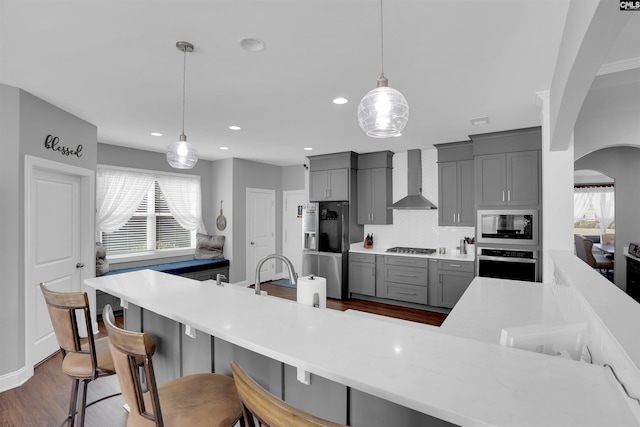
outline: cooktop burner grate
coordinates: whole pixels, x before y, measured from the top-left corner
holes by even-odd
[[[437,249],[425,248],[402,247],[393,247],[386,250],[388,251],[385,252],[392,253],[417,254],[423,255],[427,255],[435,253]]]

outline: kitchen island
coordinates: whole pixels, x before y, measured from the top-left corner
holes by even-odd
[[[263,383],[275,377],[277,384],[271,391],[295,405],[336,421],[358,426],[395,425],[538,425],[542,426],[597,425],[639,425],[637,402],[630,402],[609,368],[504,346],[447,332],[447,328],[424,327],[410,322],[390,321],[382,317],[314,308],[274,297],[254,295],[253,291],[231,285],[221,286],[144,270],[116,276],[85,280],[87,287],[104,291],[124,300],[126,328],[138,329],[160,337],[156,358],[168,366],[165,379],[189,373],[196,369],[228,373],[228,359],[239,359],[241,366],[259,360],[249,371]],[[490,286],[495,297],[496,283],[517,287],[519,283],[494,279],[476,278],[468,290],[482,298],[483,288]],[[560,295],[549,308],[551,319],[539,318],[534,321],[566,319]],[[620,358],[632,358],[623,343],[609,352]],[[634,391],[635,373],[618,373]],[[602,341],[601,332],[590,324],[592,339]],[[589,299],[578,296],[579,302],[587,307]],[[202,354],[211,360],[202,364]],[[540,284],[540,292],[549,292]],[[539,299],[544,303],[550,295]],[[537,292],[529,287],[525,292]]]

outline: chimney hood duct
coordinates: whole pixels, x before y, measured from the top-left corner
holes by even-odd
[[[424,197],[421,195],[422,189],[421,187],[422,183],[421,150],[417,149],[407,151],[408,177],[408,195],[388,207],[388,209],[404,209],[423,210],[438,209],[435,205]]]

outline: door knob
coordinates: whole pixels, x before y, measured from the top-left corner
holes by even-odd
[[[252,241],[251,240],[250,245],[254,245],[254,242]]]
[[[82,263],[77,263],[76,266],[76,268],[83,268],[84,266],[84,264]]]

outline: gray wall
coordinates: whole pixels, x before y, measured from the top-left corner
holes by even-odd
[[[639,182],[638,175],[638,167],[640,167],[640,147],[612,147],[599,150],[585,156],[575,162],[575,170],[587,169],[599,171],[615,180],[615,232],[616,236],[615,245],[616,256],[615,263],[615,284],[622,289],[626,291],[626,263],[622,254],[625,246],[632,242],[640,242],[640,201],[638,187]]]
[[[97,127],[70,114],[22,90],[4,85],[0,85],[0,142],[3,155],[3,165],[0,171],[0,198],[2,205],[0,213],[0,299],[3,305],[0,316],[0,375],[14,372],[24,367],[25,361],[25,287],[24,278],[25,261],[24,196],[25,192],[24,163],[24,155],[30,155],[95,171],[97,146]],[[60,140],[60,145],[71,147],[83,146],[81,157],[67,156],[45,148],[44,143],[47,135],[57,136]]]
[[[282,167],[282,191],[305,190],[305,171],[303,165],[295,165],[293,166]]]
[[[233,233],[233,261],[230,272],[234,282],[246,281],[246,244],[247,240],[246,219],[246,189],[251,188],[275,190],[276,198],[275,204],[276,224],[275,232],[276,240],[276,253],[282,253],[282,242],[280,237],[282,233],[282,225],[280,219],[282,215],[282,174],[281,167],[240,159],[233,159],[233,220],[234,224]]]

